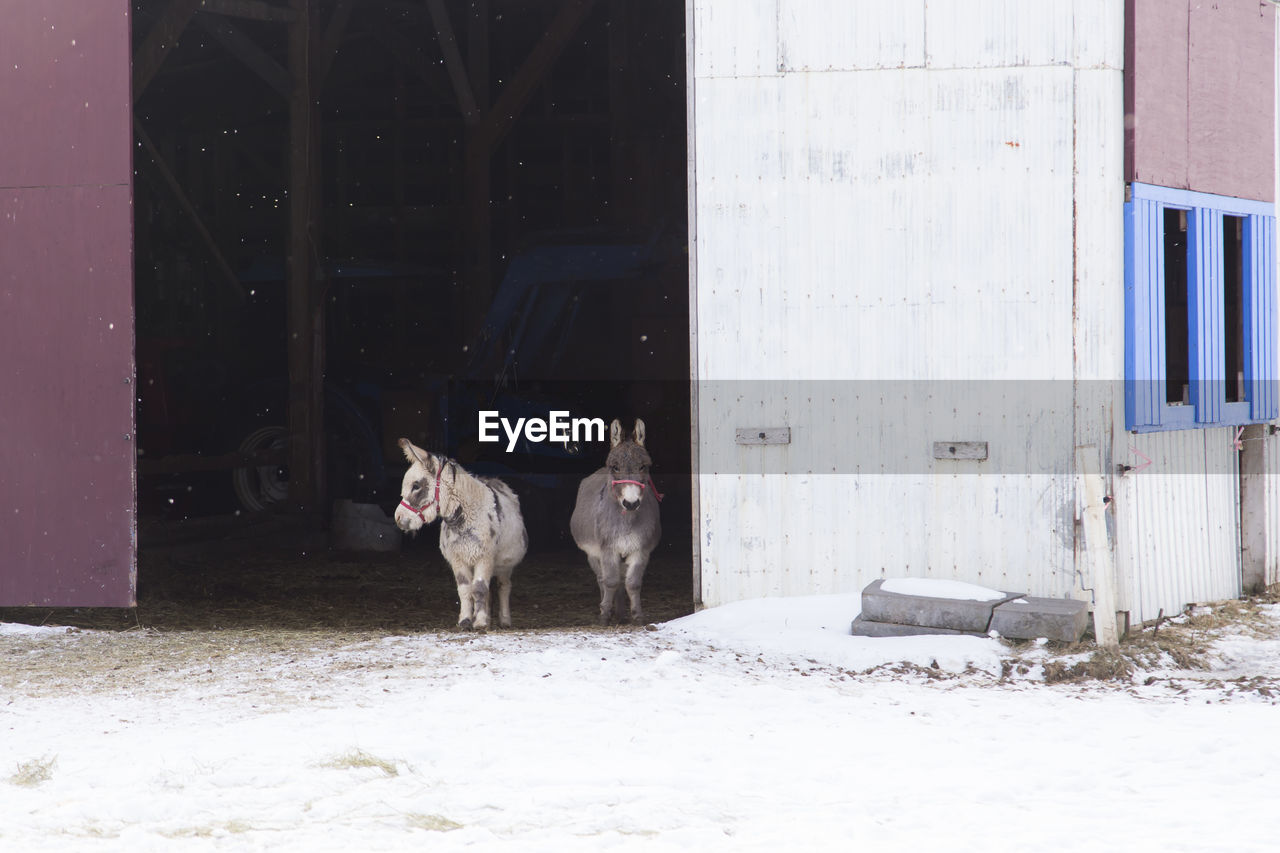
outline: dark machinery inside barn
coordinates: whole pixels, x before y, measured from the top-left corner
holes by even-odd
[[[563,408],[590,417],[645,417],[665,473],[687,479],[689,450],[684,7],[676,0],[147,0],[134,4],[135,244],[140,512],[170,518],[284,507],[321,527],[335,498],[394,504],[403,463],[395,441],[401,434],[513,479],[546,511],[531,511],[530,527],[559,525],[565,487],[601,464],[606,446],[525,445],[515,453],[476,442],[474,412],[483,407],[521,415]],[[678,531],[690,512],[678,486],[665,514]]]

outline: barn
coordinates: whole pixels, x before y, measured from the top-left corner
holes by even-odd
[[[909,0],[668,0],[477,0],[157,0],[85,4],[61,1],[18,8],[0,36],[0,105],[23,121],[0,135],[1,431],[7,440],[0,475],[0,605],[128,606],[136,602],[139,520],[203,477],[232,485],[241,512],[277,502],[323,530],[336,500],[385,501],[397,430],[522,477],[556,526],[556,483],[590,464],[574,449],[510,458],[476,445],[465,425],[477,398],[514,413],[564,407],[586,416],[645,416],[659,456],[696,607],[762,596],[854,592],[881,576],[947,577],[1050,598],[1076,598],[1136,622],[1280,583],[1280,395],[1276,289],[1277,21],[1268,0]]]
[[[1260,2],[914,2],[886,4],[762,0],[750,3],[695,3],[691,37],[694,344],[700,590],[705,605],[758,596],[855,591],[880,576],[948,577],[1049,598],[1079,598],[1147,621],[1195,602],[1233,597],[1280,581],[1280,439],[1276,438],[1275,9]],[[1101,501],[1095,535],[1087,536],[1090,483]]]

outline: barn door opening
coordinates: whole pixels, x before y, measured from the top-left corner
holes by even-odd
[[[0,279],[0,521],[0,606],[129,606],[135,604],[132,249],[130,87],[130,4],[124,0],[94,2],[8,4],[0,36],[3,76],[0,97]]]
[[[562,441],[528,432],[514,445],[481,437],[476,410],[543,422],[560,410],[579,418],[644,422],[663,504],[663,561],[651,563],[646,585],[671,575],[683,611],[689,603],[689,376],[684,13],[683,0],[427,0],[387,3],[299,0],[244,4],[143,0],[134,3],[134,117],[137,140],[136,259],[140,539],[144,604],[165,568],[161,553],[169,541],[216,530],[298,532],[291,504],[302,503],[294,415],[299,404],[295,335],[312,335],[305,354],[319,368],[304,380],[322,401],[315,449],[326,458],[310,485],[323,529],[308,528],[286,543],[307,557],[288,567],[296,579],[327,550],[301,541],[348,542],[339,525],[394,510],[405,465],[398,437],[510,482],[521,497],[532,548],[522,576],[572,577],[572,594],[597,595],[588,564],[567,533],[578,481],[605,462],[608,440]],[[404,541],[406,579],[424,576],[423,561],[440,558],[430,536]],[[310,213],[300,234],[293,212],[303,171]],[[301,138],[291,118],[298,101],[313,105]],[[289,309],[297,298],[313,310],[302,330]],[[290,273],[301,247],[310,268],[300,279]],[[252,566],[243,586],[264,584],[261,566]],[[428,567],[425,578],[453,584],[446,571]],[[310,146],[307,163],[298,162],[300,139]]]

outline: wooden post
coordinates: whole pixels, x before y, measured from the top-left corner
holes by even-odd
[[[464,305],[469,331],[478,330],[491,299],[491,158],[526,106],[549,71],[593,8],[594,0],[566,0],[537,45],[505,86],[492,107],[488,108],[487,80],[477,80],[474,75],[480,64],[477,47],[482,34],[485,44],[482,56],[487,58],[487,19],[483,24],[473,15],[469,32],[472,39],[470,65],[473,74],[472,89],[478,110],[483,113],[483,120],[468,126],[465,145],[464,190],[466,197],[466,267]],[[448,34],[438,33],[444,44]]]
[[[1265,462],[1266,440],[1268,424],[1255,424],[1244,427],[1239,455],[1240,485],[1240,523],[1242,566],[1242,592],[1248,596],[1266,592],[1267,523],[1266,502],[1267,473]]]
[[[464,289],[461,305],[464,317],[464,333],[468,338],[479,328],[488,309],[492,268],[490,264],[492,228],[490,205],[491,189],[491,161],[485,128],[478,118],[487,112],[490,104],[489,69],[489,0],[479,0],[472,5],[467,27],[468,41],[468,72],[471,98],[477,112],[475,121],[467,123],[464,140],[463,185],[464,200],[463,243],[465,253],[462,275]],[[447,35],[440,34],[441,40],[447,40]],[[466,103],[460,105],[465,111]]]
[[[1087,556],[1091,570],[1091,585],[1094,599],[1094,629],[1098,645],[1110,649],[1118,648],[1117,600],[1113,556],[1106,525],[1105,485],[1100,472],[1097,447],[1090,445],[1076,447],[1076,459],[1078,484],[1082,497],[1082,516]]]
[[[324,337],[324,304],[317,287],[318,184],[318,115],[312,94],[312,73],[311,0],[289,0],[295,19],[289,23],[288,50],[291,87],[289,100],[290,154],[289,182],[290,220],[287,260],[287,348],[289,375],[288,421],[289,439],[290,501],[303,512],[321,518],[324,491],[323,357]]]

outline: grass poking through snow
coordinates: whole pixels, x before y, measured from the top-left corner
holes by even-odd
[[[446,832],[462,828],[463,824],[451,820],[440,815],[432,815],[416,813],[410,813],[406,815],[407,824],[414,828],[431,831]]]
[[[23,787],[29,787],[33,788],[51,779],[53,769],[56,764],[56,757],[43,757],[18,764],[15,772],[7,780],[12,784]]]
[[[376,768],[381,770],[388,776],[397,776],[399,772],[395,762],[387,760],[358,749],[353,749],[322,764],[322,767],[338,769]]]

